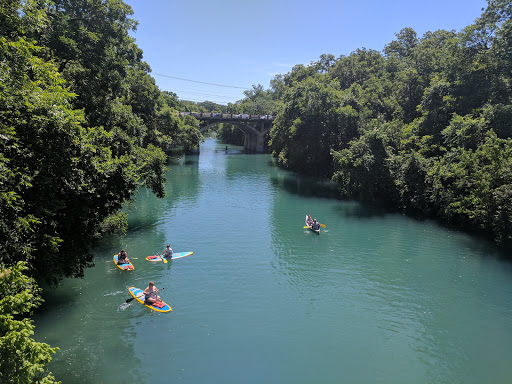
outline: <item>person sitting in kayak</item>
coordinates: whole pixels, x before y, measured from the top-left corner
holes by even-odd
[[[320,229],[320,224],[316,221],[318,220],[314,219],[312,224],[311,227],[312,229],[316,231]]]
[[[158,301],[160,301],[160,297],[156,294],[158,294],[158,290],[155,285],[153,281],[150,281],[148,287],[143,291],[145,298],[145,302],[148,304],[152,304]]]
[[[313,222],[313,220],[309,214],[307,215],[306,216],[306,225],[310,227],[311,227],[311,226]]]
[[[167,244],[167,246],[165,250],[163,251],[162,256],[162,257],[171,259],[170,258],[172,257],[173,251],[169,244]]]
[[[119,252],[118,257],[117,265],[118,264],[123,264],[128,263],[128,259],[126,251],[123,249]]]

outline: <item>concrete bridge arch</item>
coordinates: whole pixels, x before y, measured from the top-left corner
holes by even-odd
[[[213,126],[223,123],[231,124],[241,130],[244,134],[244,149],[256,152],[264,152],[265,148],[265,135],[268,134],[272,126],[272,122],[264,120],[253,120],[243,121],[232,119],[217,119],[215,120],[203,120],[207,122],[200,127],[200,132],[204,132]]]

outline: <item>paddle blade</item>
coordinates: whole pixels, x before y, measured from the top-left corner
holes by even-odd
[[[128,303],[132,301],[136,298],[142,299],[140,298],[144,297],[144,293],[142,293],[136,297],[133,297],[126,300],[125,302]],[[164,289],[163,287],[162,289]]]
[[[324,224],[319,223],[321,224],[319,225],[325,228],[327,226]]]

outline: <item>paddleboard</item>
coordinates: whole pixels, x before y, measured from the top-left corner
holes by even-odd
[[[186,252],[174,252],[171,258],[170,259],[168,258],[165,260],[172,260],[181,258],[192,255],[194,253],[190,251]],[[158,255],[154,255],[152,256],[147,256],[145,259],[148,261],[162,261],[162,257]]]
[[[123,270],[133,270],[134,268],[133,264],[128,260],[128,262],[127,263],[119,264],[117,263],[118,259],[118,255],[117,254],[113,256],[113,258],[114,262],[117,267]]]
[[[128,289],[131,295],[140,303],[156,311],[161,312],[167,312],[172,311],[172,309],[169,305],[162,301],[163,304],[166,304],[161,308],[160,308],[156,306],[148,304],[145,303],[143,290],[140,289],[135,287],[129,287]]]

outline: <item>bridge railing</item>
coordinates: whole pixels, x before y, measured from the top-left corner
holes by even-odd
[[[215,113],[210,113],[188,112],[179,112],[180,116],[190,115],[197,118],[208,119],[236,119],[259,120],[274,120],[275,116],[269,115],[265,115],[243,114],[237,114]]]

